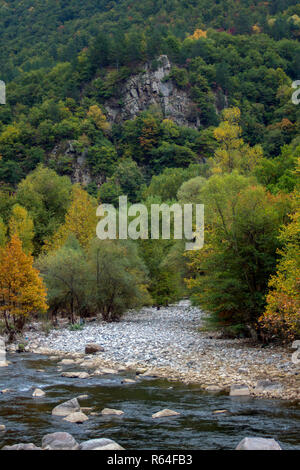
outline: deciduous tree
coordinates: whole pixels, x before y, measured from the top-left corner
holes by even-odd
[[[12,239],[5,247],[0,250],[0,313],[4,318],[7,330],[12,338],[15,331],[22,331],[24,325],[27,318],[32,314],[47,311],[46,294],[46,289],[38,270],[33,267],[33,259],[30,255],[26,255],[22,249],[22,244],[17,235],[13,235]]]

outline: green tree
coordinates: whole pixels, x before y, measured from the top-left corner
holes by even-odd
[[[48,302],[52,315],[61,312],[66,312],[70,319],[71,323],[75,323],[76,315],[83,316],[89,311],[91,300],[91,286],[89,283],[89,276],[86,259],[83,251],[78,242],[74,236],[70,236],[66,243],[56,251],[52,251],[49,253],[40,257],[37,264],[43,276],[47,287]]]
[[[128,308],[137,308],[150,302],[150,298],[147,289],[147,272],[144,264],[138,255],[136,244],[119,240],[103,240],[95,239],[90,248],[89,255],[89,269],[92,277],[93,293],[93,299],[95,307],[102,315],[104,321],[117,321]]]
[[[251,179],[234,172],[223,176],[219,175],[211,177],[200,192],[201,198],[206,208],[206,242],[203,250],[189,253],[191,271],[193,275],[187,282],[194,300],[211,313],[210,320],[216,325],[236,333],[242,332],[254,335],[258,319],[264,310],[268,279],[274,273],[276,265],[276,251],[279,245],[278,238],[279,228],[285,220],[289,205],[288,197],[281,195],[273,196]]]
[[[44,241],[52,236],[58,228],[64,221],[65,215],[70,203],[72,186],[69,178],[58,176],[54,171],[40,165],[36,170],[27,176],[18,186],[16,197],[16,201],[21,205],[26,208],[33,220],[35,229],[35,233],[34,242],[36,251],[39,251]]]

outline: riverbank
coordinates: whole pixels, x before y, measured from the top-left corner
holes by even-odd
[[[28,348],[31,352],[56,356],[70,359],[68,366],[93,374],[104,367],[120,371],[126,369],[136,371],[141,374],[165,378],[172,381],[180,381],[186,384],[197,384],[207,391],[216,392],[229,392],[231,386],[236,384],[246,386],[244,393],[253,396],[300,401],[300,369],[291,361],[292,351],[274,346],[264,348],[252,345],[246,340],[240,339],[230,340],[220,339],[215,335],[199,331],[203,322],[203,313],[197,308],[190,306],[189,301],[183,301],[179,304],[158,310],[146,307],[139,312],[129,312],[123,317],[121,322],[108,324],[103,322],[89,323],[81,330],[71,331],[67,328],[51,330],[48,336],[38,329],[39,325],[32,325],[38,330],[26,332]],[[84,350],[87,343],[97,343],[105,350],[94,356],[86,356]],[[58,369],[63,370],[65,364],[60,364]]]

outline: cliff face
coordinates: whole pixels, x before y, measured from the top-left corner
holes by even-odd
[[[165,118],[171,119],[178,125],[197,128],[200,124],[199,119],[195,118],[193,114],[194,104],[188,96],[186,91],[180,89],[170,80],[166,80],[170,73],[171,69],[171,65],[167,56],[163,55],[158,58],[158,66],[157,70],[151,70],[151,65],[146,63],[142,72],[131,77],[121,86],[118,100],[114,99],[108,100],[105,106],[110,121],[118,123],[127,120],[135,118],[138,114],[154,105],[160,108]]]
[[[143,111],[147,110],[150,106],[154,106],[160,109],[164,117],[170,119],[180,126],[185,126],[193,128],[198,128],[201,124],[199,118],[195,117],[195,105],[188,95],[186,91],[179,88],[168,78],[170,74],[172,66],[167,56],[163,55],[158,58],[158,67],[154,71],[149,63],[144,64],[143,69],[140,73],[133,75],[120,86],[118,97],[107,100],[105,106],[107,113],[107,117],[110,122],[119,123],[124,121],[133,119]],[[94,181],[99,186],[105,181],[104,175],[92,176],[87,161],[87,149],[78,155],[71,141],[59,143],[51,152],[50,158],[56,160],[60,165],[64,165],[64,172],[66,169],[74,183],[80,183],[85,186]]]

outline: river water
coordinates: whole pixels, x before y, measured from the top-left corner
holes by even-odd
[[[105,437],[113,439],[126,449],[176,450],[180,449],[185,450],[199,449],[203,450],[234,449],[240,440],[245,436],[272,437],[278,440],[284,449],[300,449],[300,405],[278,400],[257,399],[245,397],[232,397],[201,392],[200,387],[154,379],[141,379],[135,384],[122,384],[122,378],[134,378],[128,374],[112,376],[100,376],[87,379],[72,379],[61,377],[57,369],[57,364],[42,356],[26,354],[8,356],[8,360],[12,363],[9,367],[0,369],[0,390],[10,388],[10,392],[0,395],[0,424],[5,424],[6,432],[0,434],[0,448],[7,444],[23,442],[32,442],[39,446],[43,435],[53,432],[64,431],[71,433],[79,442],[94,438]],[[82,424],[72,424],[50,414],[53,407],[62,402],[86,393],[89,398],[79,401],[82,407],[95,407],[95,412],[99,412],[105,407],[120,409],[126,413],[121,417],[111,416],[89,416],[89,420]],[[181,413],[178,418],[152,419],[151,414],[167,407]],[[32,391],[37,387],[46,390],[45,398],[32,399]],[[229,410],[224,414],[214,414],[214,410]]]

